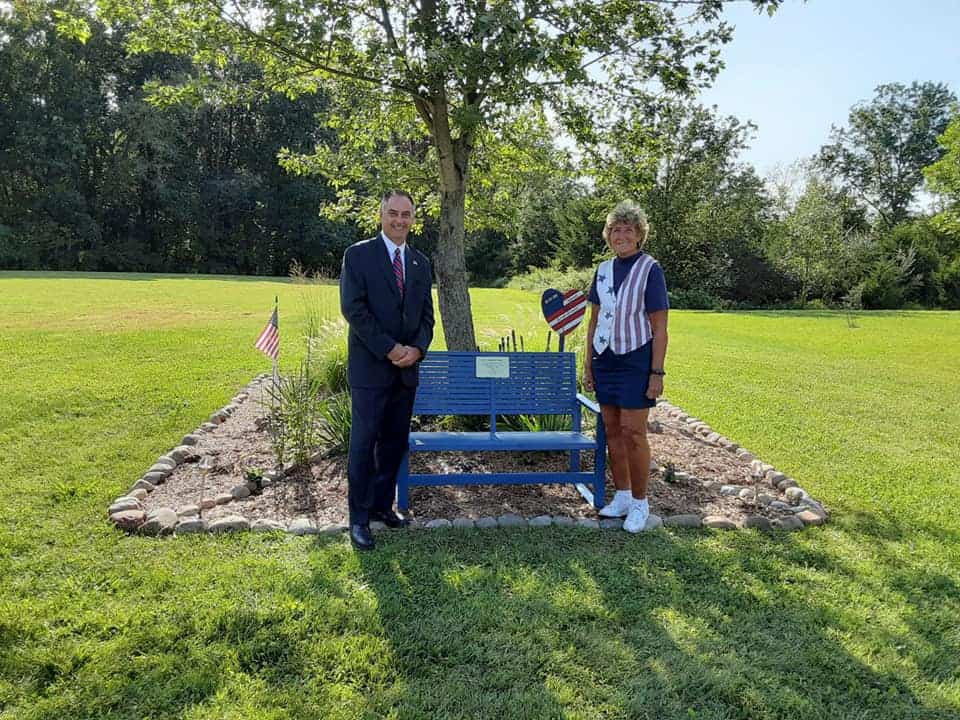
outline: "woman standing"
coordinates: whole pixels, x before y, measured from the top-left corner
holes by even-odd
[[[616,492],[613,500],[598,512],[605,517],[627,517],[622,527],[632,534],[643,530],[649,515],[647,494],[650,466],[650,449],[646,433],[649,409],[663,392],[664,366],[667,344],[668,297],[664,276],[659,264],[642,250],[648,235],[648,222],[641,208],[631,201],[622,201],[608,214],[602,236],[617,257],[599,264],[590,291],[591,315],[587,332],[588,345],[584,353],[583,384],[587,390],[595,390],[606,430],[611,466]]]

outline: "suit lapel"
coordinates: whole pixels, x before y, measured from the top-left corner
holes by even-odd
[[[406,252],[406,268],[406,293],[409,295],[411,291],[419,286],[421,278],[422,269],[412,249],[408,244]]]

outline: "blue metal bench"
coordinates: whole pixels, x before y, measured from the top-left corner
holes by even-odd
[[[420,382],[413,411],[415,415],[484,415],[489,417],[490,432],[410,432],[409,452],[472,451],[568,451],[570,455],[569,472],[521,472],[481,474],[459,473],[430,475],[409,473],[409,453],[404,458],[398,472],[398,508],[408,509],[410,486],[489,484],[582,483],[592,485],[594,505],[599,508],[604,502],[606,453],[604,426],[596,403],[577,393],[576,362],[574,353],[520,352],[430,352],[420,365]],[[497,415],[570,415],[573,429],[564,431],[500,431],[497,427]],[[597,430],[595,438],[581,432],[581,404],[597,415]],[[584,451],[594,451],[594,468],[592,472],[580,471],[580,453]]]

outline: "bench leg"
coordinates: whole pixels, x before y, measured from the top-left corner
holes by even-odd
[[[407,512],[409,503],[409,451],[404,454],[397,472],[397,508],[402,512]]]
[[[594,465],[594,481],[593,486],[594,504],[597,509],[603,507],[605,500],[606,451],[606,435],[602,415],[598,415],[596,432],[597,448],[595,452]]]

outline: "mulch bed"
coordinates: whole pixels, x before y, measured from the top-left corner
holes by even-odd
[[[663,516],[682,514],[722,515],[736,522],[748,515],[778,518],[792,513],[719,493],[720,484],[751,487],[785,502],[785,496],[762,479],[753,477],[751,464],[699,435],[660,406],[650,412],[652,458],[660,468],[652,473],[649,491],[651,512]],[[145,510],[167,507],[177,511],[227,493],[246,482],[248,470],[264,471],[274,466],[269,437],[261,422],[265,413],[256,384],[251,386],[250,397],[222,423],[202,434],[189,457],[144,500]],[[265,517],[287,524],[295,518],[310,518],[319,525],[347,523],[346,457],[320,458],[306,467],[297,468],[252,495],[202,510],[202,518],[212,520],[229,515],[240,515],[251,521]],[[528,517],[542,515],[596,518],[596,514],[573,485],[520,485],[411,488],[410,513],[420,520],[492,517],[513,514]],[[568,460],[564,453],[501,453],[416,453],[411,458],[411,472],[485,472],[566,469]],[[584,452],[584,469],[592,468],[592,457]],[[615,488],[608,469],[608,499]]]

